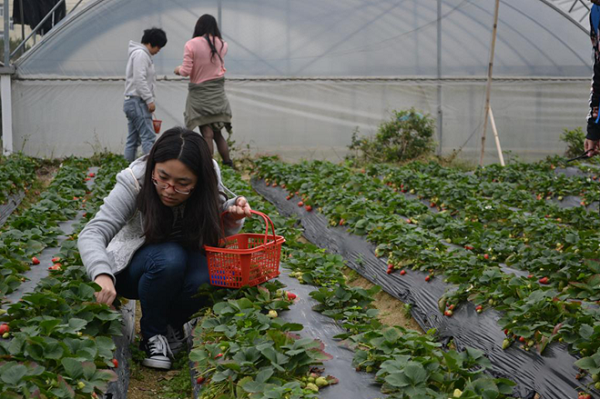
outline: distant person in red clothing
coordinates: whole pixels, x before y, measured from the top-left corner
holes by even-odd
[[[210,152],[214,154],[213,139],[224,164],[233,168],[226,139],[222,135],[221,131],[224,127],[231,135],[231,108],[224,89],[224,78],[225,70],[223,58],[226,54],[228,48],[227,43],[223,41],[217,22],[213,16],[206,14],[199,18],[194,29],[193,38],[186,43],[184,50],[183,64],[175,68],[174,74],[190,78],[189,88],[184,115],[186,126],[190,131],[200,126],[200,131],[209,146]]]

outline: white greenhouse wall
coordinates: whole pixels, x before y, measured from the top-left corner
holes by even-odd
[[[360,135],[374,135],[379,123],[390,118],[391,111],[415,107],[437,117],[437,85],[435,81],[383,80],[227,80],[226,90],[232,106],[234,134],[237,149],[245,149],[248,144],[253,154],[278,154],[287,160],[314,159],[343,160],[354,130],[358,127]],[[49,158],[73,155],[87,156],[106,149],[119,153],[123,150],[127,131],[127,122],[122,110],[123,81],[84,81],[16,80],[13,85],[14,148],[29,155]],[[589,81],[583,80],[559,81],[547,80],[494,81],[491,103],[504,150],[518,154],[521,159],[532,160],[563,152],[564,147],[559,138],[563,130],[585,125]],[[443,154],[462,147],[461,158],[478,161],[485,94],[485,80],[469,81],[444,81],[443,92]],[[179,80],[160,80],[157,89],[157,118],[163,119],[163,130],[183,123],[183,112],[187,91],[187,82]],[[497,162],[492,132],[488,130],[486,162]]]

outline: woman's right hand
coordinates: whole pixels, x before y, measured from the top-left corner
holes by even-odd
[[[176,75],[180,75],[180,70],[181,66],[177,66],[174,71],[174,72]]]
[[[116,290],[112,279],[110,275],[105,274],[101,274],[96,277],[94,281],[97,284],[101,287],[101,291],[95,293],[96,299],[98,303],[106,304],[109,306],[111,306],[116,297]]]

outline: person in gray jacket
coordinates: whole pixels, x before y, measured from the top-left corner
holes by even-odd
[[[183,347],[184,336],[183,325],[203,306],[203,298],[194,297],[200,285],[209,282],[208,266],[202,245],[217,246],[220,238],[237,233],[241,228],[245,217],[251,215],[251,209],[245,197],[227,198],[218,166],[212,157],[205,140],[198,134],[183,128],[171,128],[160,137],[148,155],[137,160],[118,174],[116,184],[93,219],[87,224],[79,236],[78,245],[83,263],[92,281],[96,282],[102,289],[96,293],[97,301],[110,306],[118,294],[127,298],[140,300],[142,310],[141,329],[142,338],[141,347],[146,353],[145,366],[163,369],[170,369],[172,355]],[[221,214],[224,210],[223,223],[221,228]]]
[[[125,97],[123,109],[128,121],[128,132],[124,154],[125,158],[130,162],[135,161],[137,148],[141,143],[143,154],[148,154],[156,139],[152,123],[152,113],[156,110],[154,89],[156,80],[154,66],[152,57],[158,53],[167,43],[166,33],[160,28],[152,28],[144,31],[141,43],[129,41],[128,60],[126,68]]]

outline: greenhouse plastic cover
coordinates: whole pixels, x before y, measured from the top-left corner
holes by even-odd
[[[441,10],[441,60],[438,79],[438,19],[437,0],[308,0],[304,1],[278,0],[171,0],[100,0],[65,19],[17,62],[17,78],[13,87],[13,112],[16,148],[33,155],[58,156],[71,154],[88,155],[101,148],[121,152],[127,131],[122,105],[128,40],[140,41],[143,29],[156,25],[167,31],[168,43],[154,59],[159,81],[157,92],[157,115],[166,127],[183,124],[183,114],[188,82],[173,75],[173,69],[181,63],[184,43],[190,39],[196,19],[204,13],[214,14],[230,47],[226,58],[226,90],[232,105],[235,139],[239,147],[250,145],[255,152],[276,152],[289,157],[342,159],[357,127],[361,135],[373,134],[380,122],[389,118],[392,110],[414,107],[438,117],[438,87],[441,94],[443,119],[441,145],[446,152],[463,146],[466,154],[477,152],[482,123],[494,7],[494,0],[443,0]],[[492,105],[504,148],[535,158],[557,150],[562,129],[584,125],[591,72],[591,47],[586,32],[577,24],[541,1],[501,0],[495,61]]]

